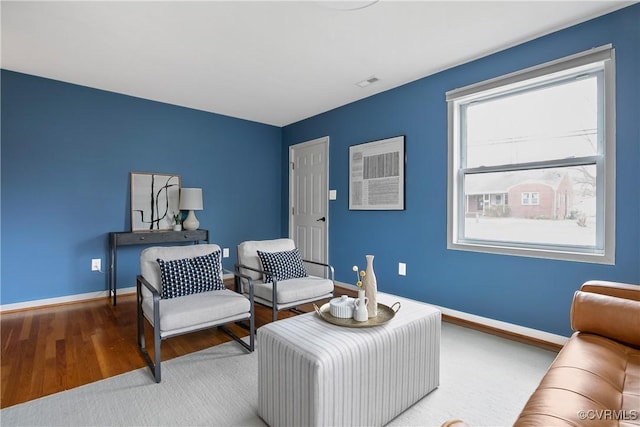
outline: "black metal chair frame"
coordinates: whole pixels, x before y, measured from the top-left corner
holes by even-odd
[[[148,282],[142,275],[137,275],[137,315],[138,345],[145,361],[151,370],[157,384],[161,381],[161,341],[164,339],[197,331],[210,328],[217,327],[224,332],[250,352],[255,351],[255,316],[253,283],[251,277],[234,271],[234,281],[235,291],[238,292],[237,286],[239,278],[243,278],[248,280],[249,288],[250,316],[248,329],[250,333],[248,344],[230,330],[224,326],[226,324],[211,325],[204,328],[194,329],[177,334],[161,338],[160,333],[160,317],[159,309],[160,295],[155,287]],[[152,294],[154,319],[153,323],[154,343],[154,360],[152,360],[148,352],[145,339],[143,319],[148,321],[143,314],[142,305],[142,288],[143,284]],[[236,321],[235,323],[246,328],[246,324],[241,321]]]

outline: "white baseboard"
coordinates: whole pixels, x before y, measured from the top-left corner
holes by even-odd
[[[51,298],[27,301],[23,302],[0,305],[0,313],[8,311],[21,310],[25,309],[38,308],[52,305],[56,305],[96,299],[109,297],[109,291],[101,291],[78,294],[71,295],[60,297]],[[127,288],[118,288],[118,295],[123,295],[137,292],[135,287],[129,287]]]
[[[18,303],[6,304],[0,305],[0,313],[4,312],[34,308],[38,308],[52,305],[56,305],[89,300],[97,299],[109,296],[109,291],[105,290],[106,291],[101,291],[78,294],[59,297],[27,301]],[[125,288],[118,288],[117,293],[119,295],[123,295],[136,293],[136,286]],[[233,274],[224,274],[222,279],[229,279],[234,277]]]
[[[484,326],[538,340],[544,341],[563,346],[568,342],[568,337],[550,333],[543,331],[514,324],[484,317],[431,304],[440,310],[444,314],[459,319],[475,323]],[[354,285],[343,283],[336,281],[337,286],[353,290],[357,290]]]

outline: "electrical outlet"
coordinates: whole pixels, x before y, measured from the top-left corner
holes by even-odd
[[[91,262],[91,271],[97,271],[101,272],[101,259],[92,259]]]
[[[400,262],[398,266],[398,274],[402,276],[406,276],[406,263],[404,263]]]
[[[229,256],[229,248],[223,248],[223,258],[228,258]]]

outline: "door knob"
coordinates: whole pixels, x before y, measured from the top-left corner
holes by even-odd
[[[323,216],[322,218],[315,220],[319,222],[324,222],[326,221],[326,217]]]

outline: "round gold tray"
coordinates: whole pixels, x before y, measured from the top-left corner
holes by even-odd
[[[363,328],[383,325],[392,319],[399,310],[401,305],[400,302],[396,302],[390,307],[380,303],[377,304],[378,308],[378,312],[376,318],[370,318],[366,321],[359,322],[354,320],[353,318],[340,318],[333,316],[330,312],[330,306],[328,302],[319,308],[315,303],[314,307],[315,310],[321,318],[330,323],[340,326],[355,328]]]

